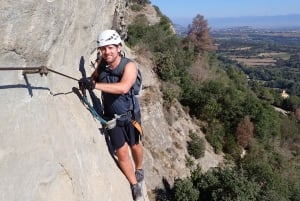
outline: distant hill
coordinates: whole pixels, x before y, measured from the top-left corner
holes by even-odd
[[[296,27],[300,27],[300,14],[296,14],[292,15],[288,15],[266,16],[259,16],[241,17],[219,18],[207,18],[209,25],[212,29],[241,26],[248,26],[256,28],[283,28]],[[186,27],[192,23],[192,18],[174,18],[170,20],[172,20],[174,24],[181,25],[179,26]]]

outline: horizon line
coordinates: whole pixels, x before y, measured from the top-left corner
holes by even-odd
[[[282,14],[266,15],[255,15],[239,16],[232,16],[216,17],[205,17],[205,15],[203,15],[205,19],[215,19],[232,18],[236,18],[257,17],[277,17],[282,16],[280,17],[289,16],[299,16],[300,18],[300,13],[293,13],[289,14]],[[192,19],[197,16],[191,17],[187,17],[181,16],[183,17],[168,17],[171,19]]]

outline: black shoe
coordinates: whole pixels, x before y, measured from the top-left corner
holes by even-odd
[[[133,198],[135,201],[141,197],[142,197],[142,193],[141,188],[139,184],[134,184],[136,185],[132,185],[131,188]]]
[[[144,179],[144,170],[142,169],[136,169],[135,173],[136,179],[138,183],[142,182]]]

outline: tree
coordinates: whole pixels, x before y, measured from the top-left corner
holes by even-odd
[[[238,124],[236,131],[237,138],[238,144],[244,148],[247,148],[249,145],[250,140],[253,138],[254,125],[253,124],[250,120],[249,116],[246,116],[243,120],[243,121]]]
[[[203,52],[205,51],[209,51],[215,49],[213,45],[211,36],[209,34],[210,29],[208,26],[207,20],[205,20],[203,16],[198,14],[193,20],[192,25],[189,25],[188,30],[188,35],[190,42],[192,42],[194,44],[196,53],[198,54]]]

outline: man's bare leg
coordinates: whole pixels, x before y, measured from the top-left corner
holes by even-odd
[[[142,160],[143,162],[143,148],[140,142],[139,144],[138,144],[131,146],[133,160],[134,160],[136,170],[137,169],[142,169],[143,167]]]
[[[137,183],[136,177],[135,177],[133,164],[130,158],[129,153],[128,146],[126,142],[122,147],[117,150],[116,149],[116,154],[118,158],[118,163],[123,173],[126,177],[131,185],[133,185]]]

